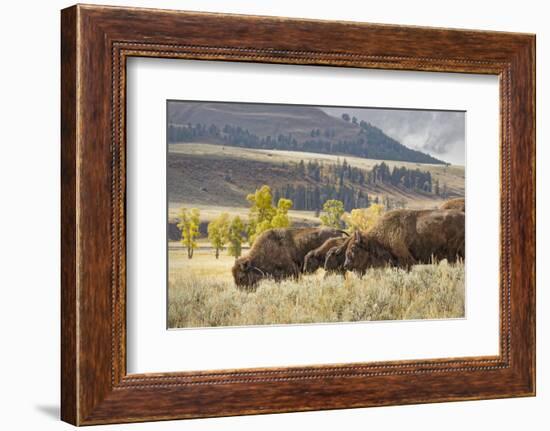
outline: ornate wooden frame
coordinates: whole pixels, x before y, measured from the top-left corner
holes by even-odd
[[[359,407],[535,395],[535,35],[261,17],[77,5],[62,11],[61,41],[62,53],[62,154],[62,342],[61,419],[76,425]],[[446,358],[435,360],[345,364],[321,366],[127,375],[125,364],[125,94],[126,58],[136,56],[408,70],[493,74],[500,76],[501,136],[501,330],[500,355],[493,357]]]

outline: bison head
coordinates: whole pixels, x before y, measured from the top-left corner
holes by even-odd
[[[363,235],[358,230],[348,244],[345,253],[344,269],[357,272],[363,274],[369,268],[373,268],[382,267],[395,262],[394,257],[380,242],[373,238]]]
[[[324,266],[325,271],[334,271],[338,270],[343,269],[343,265],[345,257],[346,245],[341,245],[343,246],[333,247],[328,251],[325,259]]]
[[[323,262],[321,258],[315,250],[312,250],[306,254],[304,261],[303,272],[306,273],[312,273],[322,266]]]
[[[261,270],[252,264],[251,259],[247,256],[240,258],[236,260],[232,268],[232,272],[235,283],[238,287],[252,288],[263,278],[264,274]]]

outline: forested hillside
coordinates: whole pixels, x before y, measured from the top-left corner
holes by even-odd
[[[257,150],[227,146],[222,148],[209,144],[179,144],[170,147],[175,151],[168,152],[168,191],[169,201],[174,204],[178,202],[196,206],[246,207],[248,194],[263,184],[269,185],[273,193],[275,203],[281,198],[291,199],[293,210],[319,212],[326,201],[334,199],[342,202],[346,211],[356,208],[364,208],[374,203],[382,203],[388,208],[410,206],[412,202],[426,202],[421,205],[435,205],[443,199],[464,195],[464,169],[443,165],[425,165],[402,162],[372,161],[352,157],[342,158],[311,153]]]
[[[170,102],[167,134],[169,143],[204,142],[214,144],[257,149],[266,149],[347,155],[373,159],[403,161],[419,163],[442,164],[446,163],[427,154],[407,147],[388,136],[380,129],[365,121],[359,121],[355,118],[345,114],[340,119],[330,116],[317,107],[257,104],[250,104]]]

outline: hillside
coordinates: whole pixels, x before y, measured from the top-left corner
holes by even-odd
[[[240,127],[260,136],[270,136],[274,137],[281,133],[286,134],[290,133],[297,138],[303,139],[310,135],[312,129],[323,129],[327,128],[334,129],[339,137],[350,139],[357,133],[350,124],[329,115],[317,108],[304,106],[236,103],[169,102],[168,115],[169,124],[182,126],[190,123],[214,124],[221,128],[227,124]]]
[[[317,107],[289,105],[224,103],[214,102],[185,102],[169,101],[168,106],[168,140],[170,144],[200,141],[213,144],[248,148],[299,151],[330,154],[349,155],[373,159],[403,161],[421,163],[444,164],[444,162],[422,152],[408,148],[385,134],[382,130],[364,121],[355,123],[331,116]]]
[[[359,195],[370,200],[390,198],[395,204],[404,205],[408,207],[435,207],[445,198],[423,190],[409,189],[386,182],[372,182],[367,179],[369,174],[375,166],[380,166],[381,161],[352,157],[341,159],[336,156],[303,152],[288,152],[273,150],[262,150],[228,147],[199,143],[170,145],[168,156],[168,195],[170,208],[175,210],[182,205],[204,208],[246,208],[248,204],[245,197],[263,184],[268,184],[274,192],[283,196],[291,186],[294,190],[312,191],[318,188],[321,193],[339,188],[337,182],[331,180],[325,176],[333,173],[334,166],[342,166],[344,161],[354,176],[344,178],[342,185],[356,200],[348,204],[352,207],[364,205],[364,201],[357,200]],[[389,169],[397,168],[417,172],[429,172],[433,183],[437,182],[446,189],[446,197],[464,196],[464,168],[459,166],[433,165],[422,165],[404,162],[387,162]],[[324,174],[318,175],[302,172],[297,168],[301,160],[305,166],[321,166]],[[296,209],[311,213],[315,207],[299,207],[300,202],[292,195]],[[364,181],[357,180],[357,175],[365,175]]]

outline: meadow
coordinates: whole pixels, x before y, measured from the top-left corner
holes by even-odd
[[[171,243],[169,249],[168,324],[170,328],[290,324],[371,321],[462,318],[465,314],[464,263],[449,264],[445,261],[429,265],[414,266],[410,272],[395,268],[371,269],[362,279],[348,272],[345,278],[338,275],[324,276],[323,269],[312,275],[303,276],[300,280],[288,280],[278,283],[271,280],[263,280],[254,291],[237,290],[233,282],[230,269],[235,259],[222,253],[217,261],[208,247],[198,248],[192,260],[187,259],[184,250],[176,243]]]
[[[260,224],[262,229],[287,226],[302,228],[324,225],[343,227],[341,211],[347,211],[346,228],[366,230],[365,214],[355,213],[362,226],[350,218],[352,209],[376,208],[373,204],[384,206],[385,211],[397,208],[434,209],[450,198],[465,196],[465,166],[447,164],[435,157],[407,147],[368,122],[339,113],[328,113],[319,107],[198,102],[170,102],[168,119],[167,172],[169,262],[168,275],[168,326],[172,328],[398,320],[464,318],[464,265],[444,262],[413,267],[411,271],[395,268],[371,269],[362,279],[353,274],[325,276],[324,271],[280,282],[264,279],[253,290],[237,289],[231,271],[235,259],[222,250],[217,260],[212,246],[225,247],[239,243],[246,223],[247,237],[243,239],[242,256],[248,254],[250,235]],[[221,220],[235,222],[231,241],[228,234],[222,235]],[[183,237],[189,247],[197,243],[191,260],[179,240]],[[265,187],[269,187],[270,199],[257,195]],[[274,209],[282,204],[281,211]]]

